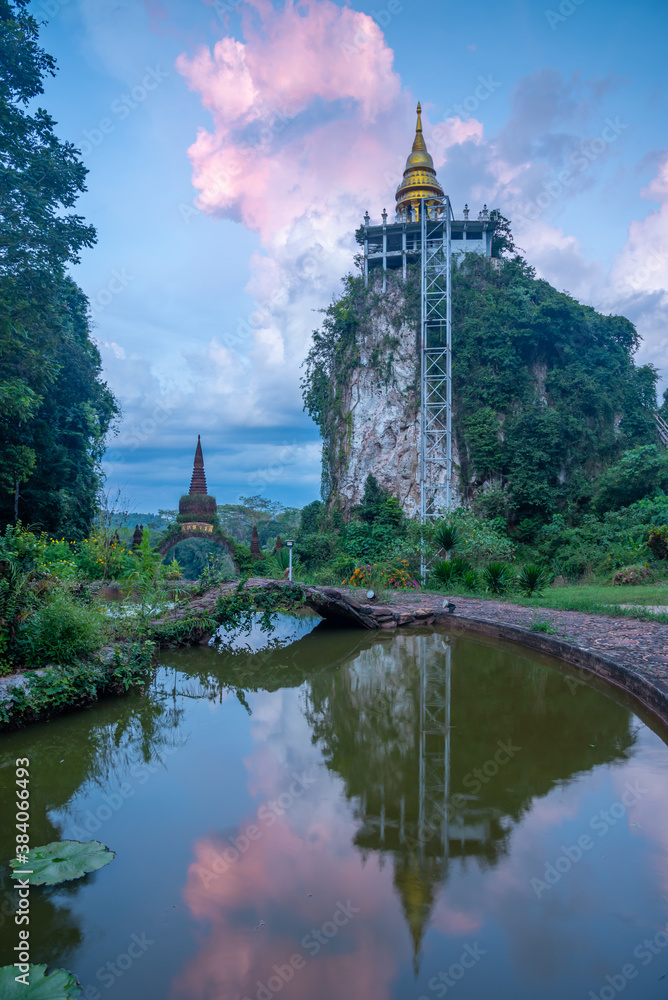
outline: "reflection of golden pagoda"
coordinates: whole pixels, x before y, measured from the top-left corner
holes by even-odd
[[[413,961],[416,974],[418,970],[422,940],[434,903],[434,898],[444,874],[439,868],[430,877],[420,865],[415,855],[410,855],[404,860],[397,859],[394,882],[400,895],[404,912],[413,943]]]
[[[403,179],[396,192],[397,214],[404,222],[407,218],[419,219],[420,202],[424,199],[426,206],[440,205],[445,194],[438,181],[432,158],[427,149],[422,130],[421,105],[418,102],[416,133],[411,152],[407,159]]]

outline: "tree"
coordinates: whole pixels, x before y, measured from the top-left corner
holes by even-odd
[[[495,228],[492,239],[491,252],[491,256],[495,258],[500,258],[507,257],[512,258],[519,255],[512,233],[510,220],[503,216],[498,209],[493,209],[490,213],[490,220],[495,224]]]
[[[74,145],[57,140],[52,119],[42,107],[29,114],[30,103],[43,92],[43,79],[55,73],[55,61],[38,44],[38,22],[27,12],[28,0],[0,0],[0,116],[3,142],[0,157],[0,466],[0,519],[38,522],[50,530],[82,536],[92,517],[100,484],[99,461],[103,452],[104,438],[118,408],[108,388],[100,380],[100,356],[89,337],[87,299],[66,272],[67,265],[78,262],[81,249],[95,244],[95,229],[69,210],[85,187],[86,170]]]

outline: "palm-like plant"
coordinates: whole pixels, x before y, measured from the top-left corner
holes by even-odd
[[[466,559],[459,557],[451,559],[452,573],[453,577],[462,578],[464,577],[466,573],[472,569],[471,564]]]
[[[539,593],[544,587],[546,582],[544,572],[542,568],[535,564],[531,563],[523,566],[518,574],[517,580],[520,590],[525,596],[530,597],[535,593]]]
[[[445,560],[441,560],[434,565],[432,569],[432,575],[439,584],[447,586],[451,581],[453,577],[453,564],[450,562]]]
[[[484,581],[488,589],[494,594],[502,594],[508,587],[511,580],[511,572],[509,567],[505,562],[497,561],[491,561],[485,568],[483,572]]]
[[[446,521],[438,523],[435,529],[434,538],[435,542],[439,549],[445,551],[447,559],[452,550],[454,550],[459,542],[459,533],[456,525]]]

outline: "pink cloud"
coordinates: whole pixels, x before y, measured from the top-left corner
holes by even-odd
[[[209,215],[234,219],[259,234],[262,249],[250,259],[250,279],[245,289],[255,300],[262,315],[247,343],[238,349],[254,362],[240,385],[255,409],[263,409],[254,385],[289,370],[291,383],[283,383],[287,394],[298,392],[296,375],[314,325],[313,313],[331,299],[343,274],[351,269],[355,233],[367,208],[375,219],[386,206],[392,218],[394,194],[413,140],[415,100],[401,90],[401,82],[393,67],[393,54],[376,22],[367,15],[328,0],[289,0],[279,10],[266,0],[246,0],[242,16],[243,40],[227,34],[210,49],[204,47],[178,57],[176,66],[211,116],[212,127],[201,126],[188,152],[192,165],[197,208]],[[430,123],[426,112],[425,125],[437,167],[447,162],[449,151],[482,142],[482,124],[474,119]],[[234,363],[214,344],[211,353],[222,367],[221,378],[232,378]]]
[[[393,69],[393,54],[376,22],[367,15],[327,0],[289,1],[281,11],[264,0],[248,0],[243,18],[244,42],[228,36],[217,42],[212,50],[202,47],[193,56],[181,55],[175,63],[191,89],[199,93],[214,122],[214,132],[202,128],[188,152],[194,168],[193,183],[200,193],[197,205],[207,213],[233,216],[260,233],[265,245],[286,238],[286,230],[302,218],[323,219],[339,233],[351,236],[367,206],[379,213],[381,201],[391,210],[392,183],[388,183],[387,167],[392,167],[392,179],[396,184],[412,142],[413,102],[401,93],[400,79]],[[432,129],[433,153],[438,164],[445,162],[448,146],[482,139],[482,125],[475,120],[450,119]]]
[[[612,274],[613,283],[620,289],[633,292],[668,293],[668,149],[654,179],[640,192],[643,197],[659,203],[659,207],[641,220],[635,220],[630,224],[627,243],[613,265]]]

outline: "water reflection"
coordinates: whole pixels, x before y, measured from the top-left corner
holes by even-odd
[[[15,831],[10,819],[15,813],[14,761],[18,756],[30,759],[30,837],[33,847],[68,838],[84,840],[94,839],[113,810],[109,803],[134,769],[160,767],[172,747],[181,745],[188,739],[182,728],[183,710],[173,699],[138,696],[99,703],[94,710],[95,724],[86,712],[78,712],[0,739],[0,815],[5,820],[0,827],[0,859],[13,857]],[[76,910],[77,898],[86,884],[76,881],[55,887],[42,887],[31,894],[31,916],[32,940],[36,942],[33,960],[58,966],[70,962],[85,938]],[[15,938],[11,931],[17,899],[9,870],[3,863],[0,867],[0,966],[13,963]],[[82,806],[93,799],[93,809]],[[93,874],[86,883],[93,883],[97,876]]]
[[[495,865],[506,852],[512,828],[536,798],[557,784],[601,763],[624,759],[634,742],[628,712],[585,686],[574,688],[561,673],[518,659],[517,654],[432,633],[424,635],[397,635],[390,648],[377,644],[357,656],[347,670],[312,679],[307,714],[328,766],[344,779],[346,795],[353,802],[357,829],[353,840],[364,856],[373,851],[392,858],[395,884],[400,895],[417,956],[439,885],[446,882],[451,858],[472,858],[482,869]]]
[[[465,954],[484,952],[455,993],[463,1000],[561,1000],[601,989],[619,961],[668,922],[668,879],[665,802],[667,750],[624,706],[514,650],[448,637],[445,632],[380,634],[333,630],[301,620],[293,643],[289,635],[253,652],[199,648],[169,654],[150,689],[6,738],[0,760],[9,775],[16,756],[34,759],[32,843],[73,836],[126,783],[133,793],[93,835],[118,851],[113,864],[79,883],[33,895],[34,959],[73,967],[86,987],[108,996],[98,972],[127,949],[133,934],[146,934],[153,944],[113,988],[125,1000],[272,1000],[277,995],[295,1000],[433,1000],[447,970]],[[530,881],[588,828],[591,817],[620,797],[626,783],[640,780],[647,793],[581,863],[538,899]],[[637,989],[624,992],[635,1000],[658,999],[668,948]],[[6,924],[1,933],[4,961],[10,960],[15,934]],[[5,829],[0,849],[10,851],[12,831]],[[8,811],[12,797],[6,787],[0,803]]]

